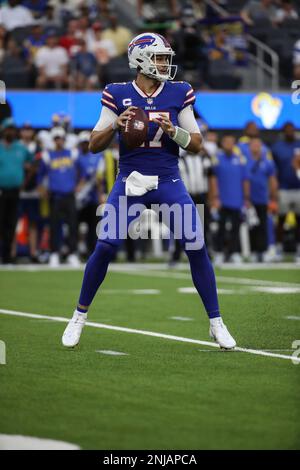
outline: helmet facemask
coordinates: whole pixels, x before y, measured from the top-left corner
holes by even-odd
[[[177,72],[177,66],[172,64],[173,56],[176,54],[174,52],[170,53],[150,53],[148,58],[149,62],[148,72],[144,74],[152,78],[154,78],[162,82],[169,80],[173,80]],[[167,56],[167,63],[162,63],[156,60],[158,56]],[[165,72],[159,71],[159,69],[163,69],[166,68]]]

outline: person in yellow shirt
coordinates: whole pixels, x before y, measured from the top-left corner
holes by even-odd
[[[133,37],[133,33],[127,28],[125,26],[119,25],[117,16],[113,14],[109,16],[110,27],[103,31],[102,38],[104,40],[110,39],[114,44],[116,48],[118,56],[124,54],[127,50],[128,44]]]

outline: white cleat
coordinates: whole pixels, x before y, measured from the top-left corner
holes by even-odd
[[[210,321],[210,327],[209,331],[210,337],[214,339],[215,342],[219,344],[221,348],[228,349],[233,349],[236,345],[236,343],[234,339],[230,334],[221,317],[218,317],[211,320]]]
[[[68,324],[63,334],[62,339],[62,344],[66,347],[75,347],[79,343],[81,334],[87,318],[87,313],[81,313],[75,310],[72,318]]]
[[[51,253],[50,257],[49,258],[49,266],[53,268],[60,266],[60,258],[58,253]]]
[[[70,254],[67,259],[67,263],[71,266],[77,268],[75,267],[80,267],[81,264],[79,258],[77,254]]]

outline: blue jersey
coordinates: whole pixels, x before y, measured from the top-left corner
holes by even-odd
[[[248,159],[249,159],[253,158],[251,156],[250,143],[250,139],[246,141],[245,141],[241,139],[238,144],[237,146],[240,150],[243,155]],[[268,158],[268,159],[273,157],[268,147],[263,143],[262,144],[262,153],[263,157]]]
[[[267,205],[269,198],[269,177],[275,174],[275,166],[273,160],[263,157],[257,160],[250,158],[247,162],[249,179],[250,181],[250,199],[253,204],[260,204]]]
[[[66,194],[74,192],[78,178],[78,152],[75,150],[62,149],[64,150],[43,151],[41,161],[38,177],[39,184],[43,181],[46,176],[48,179],[48,188],[50,192],[58,194]]]
[[[134,82],[108,84],[103,92],[101,101],[103,106],[107,107],[119,115],[125,111],[127,107],[132,105],[143,109],[148,116],[149,120],[148,140],[140,147],[130,150],[126,147],[122,139],[121,133],[119,133],[120,157],[119,165],[120,173],[125,176],[135,170],[145,175],[155,175],[162,176],[179,175],[178,166],[179,146],[152,120],[158,118],[158,113],[165,113],[175,126],[178,125],[178,114],[186,107],[192,105],[195,101],[194,89],[187,82],[169,81],[161,83],[152,95],[146,95]]]
[[[275,143],[272,149],[274,157],[275,162],[278,170],[279,185],[281,189],[300,189],[300,181],[296,174],[295,170],[292,165],[292,162],[295,156],[298,151],[300,152],[300,141],[296,140],[291,142],[283,141],[283,140]]]
[[[94,154],[90,153],[84,154],[80,154],[78,158],[78,163],[79,175],[80,179],[84,179],[86,183],[81,192],[84,199],[84,204],[98,204],[99,200],[98,200],[96,184],[97,172],[99,164],[103,157],[102,153],[98,154]]]
[[[232,209],[241,209],[244,201],[243,188],[243,184],[244,180],[248,179],[248,175],[246,162],[246,158],[240,154],[234,153],[228,155],[221,151],[213,161],[213,172],[218,179],[219,196],[222,206]]]

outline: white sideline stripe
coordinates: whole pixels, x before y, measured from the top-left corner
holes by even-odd
[[[19,435],[0,434],[0,450],[80,450],[80,447],[77,445],[62,441],[41,438],[29,436]]]
[[[241,265],[236,265],[232,263],[226,263],[222,265],[221,271],[238,271],[267,270],[271,269],[272,271],[281,270],[300,270],[300,264],[293,262],[282,262],[280,263],[245,263]],[[0,271],[27,271],[31,272],[48,271],[82,271],[86,265],[83,262],[79,267],[75,267],[65,264],[63,264],[55,268],[53,268],[48,265],[22,264],[0,265]],[[134,271],[147,270],[158,270],[170,271],[170,269],[167,262],[144,263],[136,263],[132,265],[125,263],[116,262],[116,263],[111,264],[109,269],[112,271],[130,270]],[[172,266],[172,271],[177,271],[184,270],[189,271],[189,263],[181,262],[173,268]]]
[[[300,316],[287,316],[284,318],[291,320],[300,320]]]
[[[121,352],[110,350],[97,350],[94,352],[100,353],[105,355],[118,356],[124,356],[129,354],[122,352]]]
[[[173,317],[168,317],[173,320],[184,321],[194,321],[194,318],[181,316],[171,316]]]
[[[103,294],[121,294],[146,295],[156,295],[161,293],[161,291],[157,289],[102,289],[101,292]]]
[[[86,325],[96,328],[118,331],[129,333],[139,334],[147,336],[155,337],[177,341],[187,343],[197,344],[209,346],[219,348],[218,344],[206,341],[193,339],[161,333],[153,332],[149,331],[116,326],[93,322],[86,322]],[[50,319],[54,321],[63,322],[69,322],[70,319],[63,317],[58,317],[28,313],[4,309],[0,309],[0,313],[5,314],[16,316],[31,318],[41,318]],[[235,351],[245,352],[256,355],[278,358],[282,359],[293,360],[293,362],[300,362],[300,358],[291,356],[272,353],[269,353],[262,350],[249,349],[237,347],[236,346]]]

